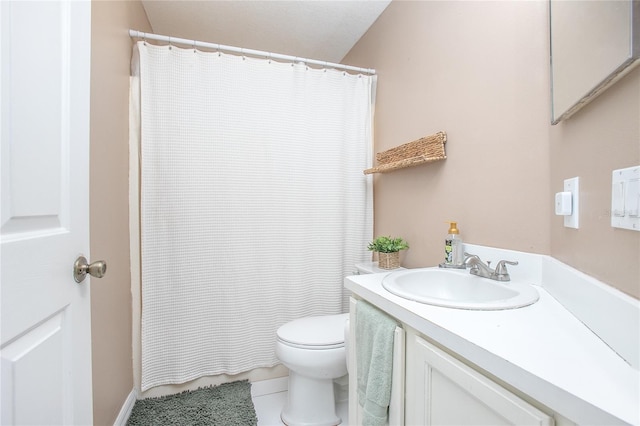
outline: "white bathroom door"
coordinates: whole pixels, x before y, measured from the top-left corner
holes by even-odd
[[[32,424],[60,425],[65,424],[90,425],[92,421],[91,339],[89,279],[80,284],[75,282],[72,273],[74,261],[81,254],[89,256],[88,177],[91,8],[89,1],[45,1],[41,2],[1,1],[0,5],[1,109],[1,213],[0,246],[1,253],[0,314],[1,401],[0,420],[3,425]]]

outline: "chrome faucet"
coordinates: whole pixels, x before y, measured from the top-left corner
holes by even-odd
[[[510,281],[510,277],[506,265],[518,265],[517,261],[514,262],[505,260],[500,260],[497,264],[496,268],[492,269],[490,266],[490,262],[485,263],[476,255],[465,253],[464,252],[465,258],[464,264],[470,267],[470,274],[499,281]]]

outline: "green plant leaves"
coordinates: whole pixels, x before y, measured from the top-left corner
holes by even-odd
[[[382,236],[383,237],[378,237],[367,246],[368,250],[378,252],[384,253],[388,253],[397,252],[401,250],[408,249],[409,247],[408,243],[403,240],[402,238],[398,237],[397,238]]]

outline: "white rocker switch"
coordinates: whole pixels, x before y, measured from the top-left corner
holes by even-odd
[[[640,179],[634,179],[629,181],[627,185],[627,189],[625,195],[625,200],[626,208],[627,212],[630,217],[636,218],[640,217]]]
[[[640,231],[640,166],[626,168],[612,171],[611,221],[611,227]]]
[[[613,216],[620,217],[625,217],[625,181],[620,181],[612,184],[612,212]]]

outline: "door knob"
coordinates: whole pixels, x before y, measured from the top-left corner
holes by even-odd
[[[82,282],[85,278],[87,274],[97,278],[102,278],[106,273],[107,266],[105,262],[101,260],[88,264],[87,259],[83,256],[79,256],[76,260],[74,264],[74,268],[73,272],[74,280],[78,283]]]

